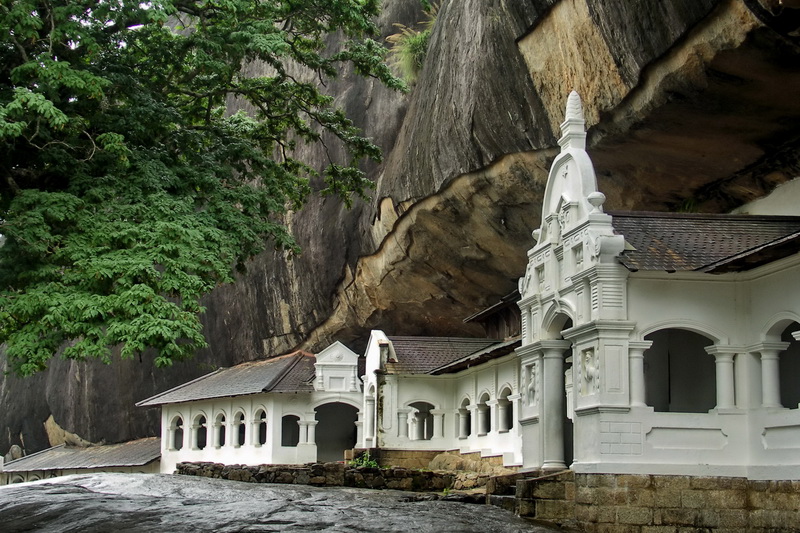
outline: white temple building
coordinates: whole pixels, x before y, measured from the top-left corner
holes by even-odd
[[[315,356],[301,352],[221,370],[136,404],[162,407],[162,472],[172,472],[178,460],[254,464],[341,460],[345,449],[454,450],[502,457],[505,465],[546,472],[570,468],[578,472],[735,476],[756,479],[800,479],[800,217],[636,212],[605,212],[590,158],[585,150],[586,136],[580,97],[571,93],[559,143],[562,149],[551,167],[543,203],[541,227],[533,232],[535,243],[517,293],[469,319],[483,323],[490,338],[393,337],[373,330],[363,359],[338,342]]]

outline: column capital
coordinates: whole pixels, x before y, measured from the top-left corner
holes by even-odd
[[[636,351],[643,352],[649,349],[652,345],[654,341],[645,340],[640,341],[629,341],[628,344],[630,351]]]
[[[767,341],[752,345],[747,347],[747,351],[760,353],[763,357],[765,353],[774,353],[776,354],[789,348],[790,344],[789,342],[773,341]]]
[[[318,425],[319,421],[315,420],[311,420],[303,422],[309,426],[314,426]]]
[[[732,356],[743,352],[747,350],[743,347],[739,346],[725,345],[715,345],[717,344],[705,347],[705,351],[709,354],[714,356],[727,355]]]
[[[447,412],[446,410],[438,409],[432,409],[428,411],[430,412],[429,413],[433,415],[441,415],[446,413]]]
[[[489,406],[494,406],[499,404],[499,400],[495,399],[493,400],[488,400],[484,403]]]
[[[573,344],[569,341],[563,340],[541,340],[539,343],[544,353],[544,358],[561,357],[564,351],[570,348]]]

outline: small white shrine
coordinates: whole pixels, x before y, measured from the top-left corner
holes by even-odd
[[[161,406],[161,472],[172,473],[177,462],[214,462],[226,464],[299,464],[318,461],[342,461],[344,452],[357,446],[361,438],[359,417],[363,396],[357,355],[340,343],[335,342],[317,355],[299,352],[219,370],[140,402],[136,406]]]

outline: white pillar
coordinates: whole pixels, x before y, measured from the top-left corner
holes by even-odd
[[[314,445],[316,444],[315,433],[316,426],[319,422],[315,420],[307,421],[308,428],[307,441],[308,444]]]
[[[734,356],[737,350],[730,347],[714,345],[706,348],[707,352],[715,357],[716,373],[716,409],[733,409],[736,407],[734,382]]]
[[[197,446],[198,436],[200,426],[194,423],[192,423],[190,430],[191,435],[190,438],[190,450],[197,450],[200,448]]]
[[[470,431],[471,435],[478,435],[478,423],[479,413],[478,408],[476,404],[472,404],[467,407],[471,413],[470,421],[471,425],[471,429]]]
[[[488,417],[488,432],[491,433],[497,432],[499,427],[498,422],[498,400],[490,400],[485,403],[489,406]]]
[[[414,426],[414,440],[425,440],[425,420],[426,414],[421,413],[420,411],[416,411],[413,416]]]
[[[465,408],[458,409],[459,425],[459,439],[465,439],[469,436],[471,429],[469,410]]]
[[[477,435],[482,436],[486,435],[489,431],[489,407],[486,403],[482,403],[477,405]]]
[[[235,418],[232,418],[227,427],[226,442],[226,446],[234,447],[239,447],[238,440],[238,428],[235,422]]]
[[[630,405],[637,407],[646,407],[646,395],[644,369],[644,352],[652,346],[652,341],[633,341],[629,343],[629,369],[630,391]]]
[[[512,410],[512,415],[510,418],[513,427],[508,429],[515,429],[519,427],[518,421],[520,416],[520,411],[522,395],[520,394],[514,394],[507,397],[510,402],[509,406]]]
[[[408,425],[409,427],[409,419],[408,414],[412,411],[409,409],[397,409],[398,433],[398,438],[409,438]]]
[[[497,408],[497,424],[498,432],[503,433],[508,432],[509,428],[507,418],[508,414],[509,403],[507,399],[503,399],[498,401]]]
[[[308,444],[308,421],[299,420],[297,421],[299,428],[299,434],[298,445],[304,444]]]
[[[780,399],[780,382],[779,363],[780,353],[789,347],[789,342],[773,342],[760,345],[757,349],[760,354],[761,361],[762,407],[782,407]]]
[[[444,436],[443,430],[444,428],[443,420],[444,416],[444,411],[436,409],[434,409],[429,412],[433,415],[433,438],[443,438]]]
[[[563,397],[565,393],[564,384],[564,353],[571,345],[570,341],[556,340],[540,341],[543,351],[543,374],[542,385],[544,390],[542,411],[544,430],[543,462],[542,469],[546,471],[554,471],[566,469],[564,458],[564,422]]]
[[[375,430],[375,399],[371,397],[365,397],[365,418],[364,422],[365,434],[365,439],[374,440]]]

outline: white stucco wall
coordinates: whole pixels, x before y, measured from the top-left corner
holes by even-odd
[[[315,409],[320,405],[332,403],[343,403],[361,409],[362,392],[338,392],[316,391],[309,393],[269,393],[166,405],[162,406],[162,449],[161,472],[173,473],[178,462],[215,462],[225,464],[301,464],[315,461],[317,457],[317,447],[314,443],[325,436],[316,434]],[[300,443],[296,446],[281,446],[281,419],[287,415],[297,416],[301,424]],[[206,417],[208,428],[208,443],[204,449],[198,449],[195,443],[195,430],[191,429],[192,423],[200,414]],[[177,450],[172,446],[170,426],[177,415],[184,420],[183,448]],[[235,445],[234,416],[241,411],[245,415],[245,443],[240,446]],[[225,415],[226,441],[223,446],[216,446],[214,422],[219,414]],[[266,413],[267,429],[266,443],[258,443],[258,421],[253,418],[263,409]],[[314,426],[311,430],[304,429],[304,425]],[[313,442],[304,443],[307,437]]]

